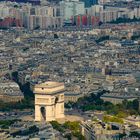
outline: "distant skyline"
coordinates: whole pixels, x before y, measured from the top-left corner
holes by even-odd
[[[33,1],[36,2],[40,2],[40,0],[0,0],[1,1],[5,1],[18,2],[29,2]]]
[[[1,1],[8,1],[20,3],[22,2],[23,3],[27,3],[27,2],[35,4],[40,4],[40,0],[0,0]]]

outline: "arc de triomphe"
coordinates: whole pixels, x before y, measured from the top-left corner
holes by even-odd
[[[52,82],[50,81],[48,82],[47,82],[35,85],[34,91],[35,95],[35,121],[50,121],[58,119],[64,118],[64,89],[65,91],[64,84],[62,83],[56,82]]]

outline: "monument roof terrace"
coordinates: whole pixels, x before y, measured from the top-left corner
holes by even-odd
[[[35,86],[40,88],[42,87],[45,88],[51,88],[58,87],[64,85],[63,83],[55,82],[49,81],[44,83],[38,84]]]
[[[47,82],[35,85],[34,91],[35,93],[46,94],[52,94],[57,93],[61,91],[64,91],[65,87],[64,89],[64,84],[62,83],[49,81]]]

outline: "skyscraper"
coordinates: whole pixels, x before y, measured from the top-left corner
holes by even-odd
[[[81,15],[85,14],[85,9],[84,2],[74,1],[61,1],[60,4],[60,9],[61,13],[60,11],[62,18],[63,16],[66,23],[71,23],[71,19],[72,17],[77,15]]]
[[[91,7],[91,5],[93,5],[98,4],[98,0],[79,0],[82,1],[85,3],[85,7]]]

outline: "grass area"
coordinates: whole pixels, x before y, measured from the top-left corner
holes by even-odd
[[[25,99],[19,102],[7,102],[9,103],[1,101],[0,102],[0,111],[9,111],[15,109],[21,109],[19,110],[28,109],[34,109],[34,100],[30,98],[25,98]]]
[[[103,118],[103,122],[107,123],[111,122],[115,122],[121,124],[123,124],[124,123],[122,118],[121,118],[114,116],[105,115]]]
[[[50,123],[52,124],[53,128],[61,132],[62,134],[63,132],[64,137],[65,137],[69,140],[71,140],[74,135],[78,140],[84,140],[86,139],[82,136],[80,128],[80,122],[76,121],[72,122],[69,121],[64,123],[65,124],[60,124],[56,121],[51,121]]]
[[[19,120],[0,120],[0,125],[2,129],[8,129],[10,125],[11,125],[17,121],[21,121]]]

